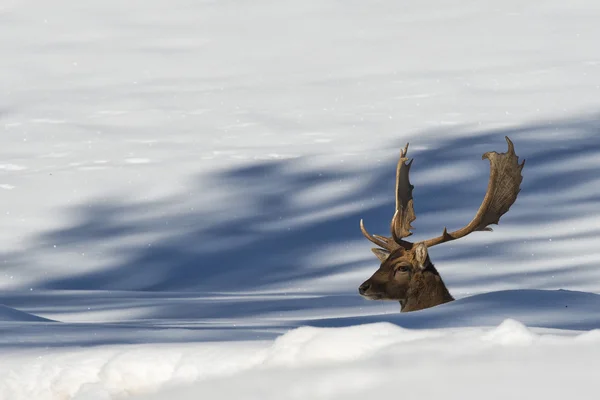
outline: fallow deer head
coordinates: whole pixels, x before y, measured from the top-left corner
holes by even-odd
[[[408,143],[401,153],[396,172],[396,210],[391,221],[391,237],[368,234],[361,219],[360,228],[365,237],[379,247],[371,249],[381,262],[379,269],[359,287],[359,292],[364,298],[374,300],[396,300],[400,302],[402,311],[413,311],[431,307],[454,300],[428,256],[428,248],[446,242],[461,238],[475,231],[491,231],[490,224],[498,224],[500,217],[507,212],[516,199],[519,192],[522,179],[521,173],[525,160],[520,165],[511,140],[507,136],[508,149],[507,153],[488,152],[482,155],[482,159],[488,159],[490,163],[490,175],[486,194],[473,220],[462,228],[449,233],[445,227],[441,236],[419,242],[410,242],[404,239],[412,234],[412,223],[415,219],[412,191],[413,187],[409,180],[409,172],[412,162],[407,159]]]

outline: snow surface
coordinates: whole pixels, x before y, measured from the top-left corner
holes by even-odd
[[[4,356],[2,362],[11,364],[11,371],[0,387],[15,398],[37,398],[107,399],[112,398],[157,399],[239,398],[256,399],[305,398],[318,399],[341,398],[355,399],[373,396],[385,396],[398,391],[405,384],[406,398],[412,399],[443,395],[453,398],[530,398],[562,399],[576,391],[578,398],[593,399],[597,394],[597,369],[600,365],[600,330],[577,334],[566,331],[535,333],[516,321],[507,320],[494,329],[475,328],[455,330],[407,330],[389,323],[358,325],[341,329],[302,327],[282,335],[273,342],[265,341],[221,343],[165,344],[158,347],[144,346],[121,346],[55,349],[46,350],[35,362],[35,367],[21,354]],[[28,350],[26,354],[33,359],[34,351]]]
[[[278,398],[350,399],[379,396],[469,398],[597,398],[600,330],[600,56],[600,3],[588,0],[458,2],[433,0],[411,3],[384,0],[367,3],[319,0],[279,2],[257,0],[250,2],[173,0],[54,2],[5,0],[0,5],[0,53],[2,57],[0,116],[0,399],[97,399]],[[357,288],[378,266],[357,226],[362,217],[371,232],[386,233],[393,206],[394,167],[400,148],[410,141],[416,215],[416,241],[462,225],[472,217],[485,191],[489,166],[478,158],[487,150],[505,151],[504,135],[513,139],[519,156],[527,159],[520,197],[493,233],[479,233],[429,251],[457,302],[402,316],[397,303],[368,302],[358,297]]]

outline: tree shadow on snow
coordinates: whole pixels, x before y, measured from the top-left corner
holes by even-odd
[[[487,233],[476,233],[460,243],[432,249],[432,256],[450,288],[459,287],[476,292],[478,287],[496,280],[499,287],[548,289],[578,285],[600,275],[582,260],[569,263],[570,255],[538,254],[539,262],[565,256],[565,266],[532,271],[513,269],[487,276],[483,272],[472,277],[456,268],[444,268],[443,264],[465,260],[500,260],[508,265],[518,264],[530,254],[532,245],[550,239],[537,227],[541,224],[564,223],[567,228],[570,220],[585,217],[585,210],[600,211],[600,162],[590,162],[595,157],[600,157],[600,117],[595,115],[483,132],[455,128],[423,135],[415,134],[381,146],[382,163],[367,155],[351,168],[311,167],[310,157],[266,162],[235,168],[210,176],[202,174],[192,179],[186,192],[153,202],[97,201],[66,210],[75,218],[75,223],[38,235],[30,249],[22,253],[5,255],[6,263],[27,263],[35,257],[40,268],[53,270],[53,258],[43,255],[77,251],[92,254],[99,248],[113,261],[99,269],[79,272],[75,264],[67,277],[42,279],[35,286],[36,290],[113,290],[192,293],[254,293],[262,291],[311,291],[310,284],[333,275],[361,271],[364,276],[353,284],[333,290],[336,294],[354,295],[358,285],[376,269],[377,264],[358,228],[359,219],[364,218],[370,232],[387,234],[394,205],[393,191],[398,150],[409,140],[413,147],[408,152],[415,160],[411,173],[415,200],[415,240],[439,235],[444,225],[453,230],[467,223],[480,205],[487,184],[489,163],[478,158],[487,150],[506,151],[505,135],[514,141],[519,157],[527,159],[521,194],[497,230],[504,228],[532,233],[528,240],[503,238]],[[224,315],[231,317],[278,309],[274,300],[259,307],[251,301],[233,306],[203,303],[191,315],[196,318]],[[310,201],[311,189],[364,181],[359,187]],[[600,227],[581,233],[568,231],[553,240],[559,243],[579,236],[598,237]],[[194,203],[215,190],[225,194],[209,208]],[[359,246],[366,256],[350,260],[342,254],[350,246]],[[312,266],[315,254],[328,254],[333,261],[339,252],[339,260]],[[158,305],[148,308],[147,317],[159,316],[164,311]],[[4,293],[0,301],[18,306],[20,301]],[[471,238],[476,235],[490,235],[489,246]],[[303,195],[304,202],[296,201],[299,194]]]

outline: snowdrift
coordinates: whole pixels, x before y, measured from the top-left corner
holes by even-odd
[[[409,329],[461,328],[497,326],[506,319],[515,319],[530,327],[576,331],[600,329],[600,294],[561,290],[509,290],[471,296],[433,308],[412,313],[400,313],[398,303],[366,301],[356,295],[343,296],[322,294],[302,295],[192,295],[180,293],[175,297],[171,294],[149,294],[134,293],[112,294],[109,298],[119,306],[116,313],[99,312],[99,316],[120,316],[119,320],[107,321],[93,320],[95,313],[90,310],[84,321],[74,321],[81,314],[70,315],[70,321],[63,321],[57,313],[53,319],[63,323],[36,324],[34,329],[28,324],[0,324],[3,334],[0,338],[0,347],[35,347],[98,346],[123,344],[172,343],[209,341],[223,341],[272,340],[292,329],[305,326],[335,328],[383,322]],[[76,293],[62,296],[61,302],[72,303],[83,297],[96,304],[110,304],[104,296],[97,294]],[[7,310],[23,319],[43,322],[47,320],[14,310]],[[120,308],[125,308],[128,312],[124,315]],[[237,313],[226,310],[241,310]]]
[[[4,322],[56,322],[49,319],[40,317],[35,315],[20,311],[0,304],[0,324]]]
[[[344,318],[325,319],[310,322],[311,325],[337,327],[384,321],[393,323],[406,328],[421,329],[478,326],[494,326],[509,318],[518,320],[530,327],[575,330],[587,330],[600,329],[600,294],[561,290],[552,291],[542,290],[507,290],[468,297],[415,313],[403,313]]]
[[[89,348],[48,349],[43,352],[14,352],[6,354],[0,367],[0,398],[45,400],[66,399],[80,400],[139,399],[155,400],[212,398],[277,399],[357,399],[372,396],[390,396],[397,392],[399,384],[403,383],[403,396],[410,399],[443,395],[451,399],[463,399],[465,395],[492,399],[542,397],[548,399],[561,399],[578,386],[578,398],[595,399],[595,378],[600,362],[600,331],[577,332],[561,330],[530,329],[515,320],[506,320],[494,328],[428,329],[411,330],[384,322],[340,328],[323,328],[305,327],[294,329],[272,341],[230,342],[121,346],[104,346]],[[548,384],[557,380],[565,385]]]

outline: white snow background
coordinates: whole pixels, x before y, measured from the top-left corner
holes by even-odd
[[[0,4],[0,305],[0,400],[213,399],[362,399],[366,398],[527,399],[597,399],[600,395],[600,38],[600,3],[592,0],[480,1],[229,1],[3,0]],[[457,301],[421,312],[400,315],[398,302],[365,302],[356,289],[379,265],[357,227],[361,217],[371,232],[386,234],[392,214],[395,164],[401,147],[409,141],[416,214],[415,241],[467,224],[482,200],[490,168],[481,153],[506,150],[505,134],[514,141],[518,156],[527,159],[520,197],[493,233],[474,233],[467,238],[432,248],[430,254]]]

